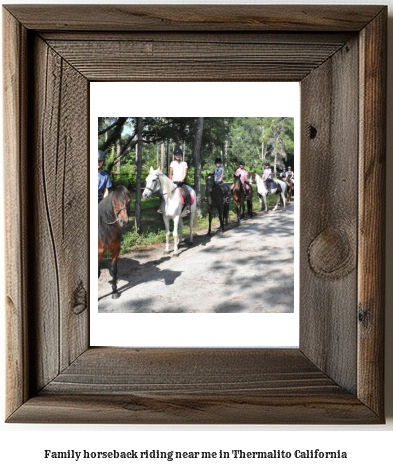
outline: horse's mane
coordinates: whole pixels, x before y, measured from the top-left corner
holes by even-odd
[[[107,224],[114,221],[115,215],[113,209],[112,199],[114,198],[123,202],[124,202],[126,196],[132,197],[130,193],[124,186],[118,186],[112,191],[99,203],[98,208],[98,237],[104,244],[108,235],[110,228]]]
[[[124,202],[126,197],[127,196],[131,198],[131,195],[127,188],[123,186],[119,186],[113,191],[114,197],[114,198]]]
[[[169,194],[173,193],[172,192],[176,187],[176,186],[164,173],[159,170],[157,170],[157,174],[160,178],[164,178],[165,179],[161,179],[164,189],[164,193]]]

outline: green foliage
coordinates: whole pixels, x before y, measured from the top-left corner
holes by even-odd
[[[224,182],[233,182],[233,175],[241,160],[245,161],[247,170],[262,175],[265,164],[270,164],[278,173],[288,162],[293,166],[294,144],[294,119],[287,117],[204,117],[201,156],[202,163],[201,180],[204,184],[207,174],[213,171],[216,159],[221,158],[225,172]],[[187,179],[188,184],[194,186],[194,171],[193,148],[198,118],[192,117],[143,117],[142,188],[151,166],[156,169],[161,167],[161,152],[163,143],[166,154],[169,149],[169,157],[165,155],[163,172],[167,172],[167,163],[173,160],[173,148],[179,144],[184,150],[184,158],[189,168]],[[122,184],[132,191],[136,189],[136,117],[101,117],[98,121],[98,146],[106,152],[107,158],[104,169],[110,173],[113,184],[117,185]],[[141,245],[145,246],[165,239],[162,220],[156,212],[158,205],[158,197],[154,200],[142,201],[142,205],[145,221],[142,226],[145,230],[142,235],[127,231],[124,249],[131,249]],[[198,225],[202,226],[206,225],[206,209]],[[258,201],[255,197],[254,208],[258,209]]]

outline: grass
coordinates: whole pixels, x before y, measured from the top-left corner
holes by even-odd
[[[142,199],[142,233],[138,234],[135,230],[134,224],[135,198],[132,199],[131,210],[131,223],[126,229],[123,235],[122,249],[121,254],[129,253],[134,250],[141,249],[156,244],[165,243],[165,229],[162,217],[157,211],[160,201],[158,196],[154,196],[149,200]],[[197,218],[197,223],[193,228],[194,232],[207,231],[208,225],[207,204],[202,201],[202,215]],[[259,210],[259,200],[254,187],[253,200],[253,210]],[[231,202],[230,206],[229,219],[233,221],[236,217],[233,205]],[[189,234],[189,227],[187,218],[184,222],[183,236]],[[268,196],[268,205],[273,205],[275,202],[275,196]],[[212,227],[219,226],[219,220],[217,216],[212,222]],[[171,221],[171,232],[173,228],[173,224]]]

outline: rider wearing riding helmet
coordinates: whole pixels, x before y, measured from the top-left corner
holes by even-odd
[[[176,146],[173,153],[175,159],[171,162],[169,170],[169,178],[179,187],[181,187],[184,192],[184,195],[186,207],[186,212],[188,215],[191,211],[191,198],[189,190],[185,182],[186,177],[188,168],[187,163],[183,161],[183,153],[182,149],[178,146]],[[162,211],[162,207],[160,207],[159,212]]]
[[[287,175],[292,181],[294,177],[294,174],[291,169],[291,167],[288,167],[287,170]]]
[[[219,184],[220,186],[223,182],[224,173],[224,169],[222,166],[222,162],[221,158],[217,158],[215,161],[215,165],[216,165],[215,169],[213,171],[215,183]]]
[[[218,157],[215,161],[216,166],[213,172],[215,183],[219,185],[223,194],[224,198],[224,202],[230,203],[229,202],[229,196],[228,198],[229,189],[227,185],[225,184],[223,180],[224,176],[224,169],[222,166],[222,159]]]
[[[109,194],[109,189],[112,185],[109,175],[105,172],[102,169],[106,159],[106,154],[102,150],[98,150],[98,203]]]
[[[239,176],[246,194],[246,199],[249,199],[249,189],[248,176],[248,172],[245,168],[245,163],[242,159],[239,164],[239,168],[238,168],[235,173],[238,177]]]

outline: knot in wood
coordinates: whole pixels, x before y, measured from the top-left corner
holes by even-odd
[[[309,264],[313,272],[319,277],[331,279],[338,279],[343,277],[350,273],[355,266],[355,260],[351,248],[350,241],[346,234],[342,231],[334,229],[325,229],[310,243],[308,250]]]
[[[87,305],[87,293],[85,288],[82,282],[80,282],[73,295],[73,312],[76,316],[77,315],[81,313],[86,309]]]

